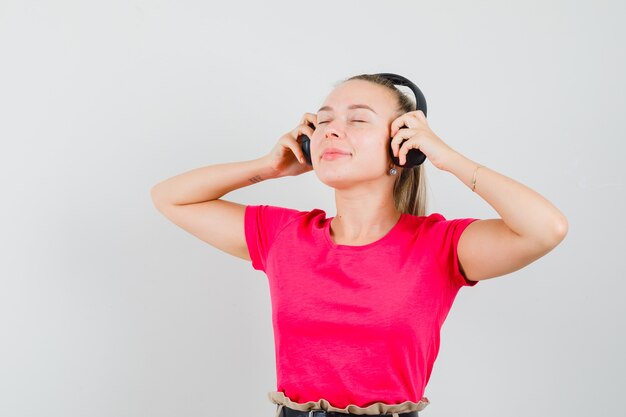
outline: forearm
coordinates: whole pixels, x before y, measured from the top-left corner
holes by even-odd
[[[276,174],[267,163],[267,159],[263,157],[253,160],[216,164],[194,169],[163,181],[155,185],[151,190],[151,195],[154,202],[178,205],[198,203],[217,199],[234,190],[269,179],[277,178]]]
[[[476,182],[474,191],[496,210],[502,220],[512,231],[521,236],[549,245],[554,245],[561,241],[567,232],[568,225],[566,217],[551,203],[538,193],[526,186],[487,167],[483,166],[476,172]],[[477,166],[481,165],[469,159],[457,152],[451,159],[446,171],[451,172],[471,189],[474,172]]]

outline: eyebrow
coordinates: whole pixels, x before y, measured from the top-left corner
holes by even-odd
[[[348,109],[352,110],[353,109],[361,108],[369,110],[376,114],[377,114],[372,108],[364,104],[353,104],[348,107]],[[333,111],[333,108],[329,106],[324,106],[319,109],[318,108],[318,112],[325,111]]]

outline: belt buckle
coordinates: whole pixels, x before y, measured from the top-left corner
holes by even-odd
[[[326,416],[328,412],[325,410],[310,410],[308,414],[308,417],[324,417]],[[317,414],[317,413],[321,413],[322,414]]]

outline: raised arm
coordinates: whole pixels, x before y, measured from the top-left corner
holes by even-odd
[[[246,206],[219,198],[231,191],[269,179],[276,178],[278,174],[269,166],[266,157],[252,160],[211,165],[191,170],[156,184],[151,190],[151,198],[156,208],[166,217],[178,226],[211,245],[227,253],[246,260],[250,260],[244,233],[244,215]]]
[[[250,259],[245,237],[244,224],[245,205],[225,200],[220,197],[234,190],[269,179],[296,175],[313,170],[310,166],[297,160],[303,157],[297,138],[301,134],[312,135],[312,128],[307,124],[316,122],[316,115],[309,113],[305,113],[299,125],[289,132],[281,136],[270,152],[261,158],[240,162],[221,163],[194,169],[165,180],[152,187],[151,198],[156,208],[172,222],[200,239],[225,252],[246,260]]]
[[[520,269],[545,255],[557,246],[566,236],[568,229],[568,222],[565,216],[548,200],[532,189],[487,167],[482,166],[457,153],[451,160],[447,170],[453,174],[471,188],[500,214],[501,218],[475,221],[464,230],[458,242],[458,260],[461,268],[467,278],[475,281],[504,275]]]
[[[520,269],[548,253],[564,239],[568,230],[568,222],[563,213],[544,197],[530,188],[487,167],[481,167],[476,171],[479,165],[453,149],[432,131],[423,112],[419,110],[406,113],[395,119],[391,124],[392,146],[395,155],[399,157],[400,163],[404,164],[408,150],[412,148],[420,149],[436,168],[452,173],[495,209],[501,218],[475,221],[466,227],[458,240],[457,255],[460,269],[467,279],[475,281],[501,276]]]

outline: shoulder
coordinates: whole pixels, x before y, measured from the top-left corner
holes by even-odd
[[[259,204],[257,205],[246,205],[245,217],[251,220],[255,219],[258,221],[279,223],[284,225],[298,219],[304,221],[316,219],[326,219],[326,214],[322,209],[301,210],[293,208],[275,205]]]
[[[438,223],[443,221],[447,221],[443,215],[439,213],[432,213],[428,215],[417,216],[409,213],[405,213],[404,215],[406,219],[406,224],[413,230],[416,228],[424,229],[429,228]]]
[[[451,235],[456,239],[468,224],[479,219],[471,218],[454,218],[448,219],[441,213],[436,212],[423,216],[407,215],[408,221],[408,227],[415,232],[419,232],[419,234],[424,234],[429,235],[431,239],[437,238],[444,239]]]
[[[457,221],[463,219],[447,219],[442,213],[434,212],[427,215],[418,216],[406,213],[405,216],[414,224],[419,224],[426,227],[442,222],[448,222]]]

